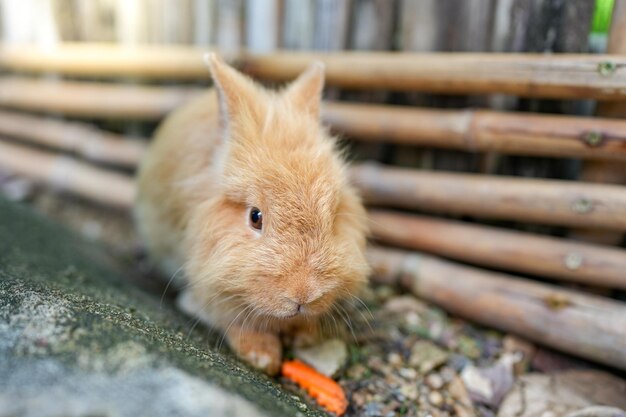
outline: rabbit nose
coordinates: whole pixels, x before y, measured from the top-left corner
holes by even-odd
[[[291,297],[283,297],[284,299],[288,301],[295,306],[295,307],[297,311],[301,311],[302,308],[305,303],[303,302],[299,299],[295,299]]]

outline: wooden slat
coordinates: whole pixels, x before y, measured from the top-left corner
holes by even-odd
[[[244,56],[239,60],[243,70],[257,77],[279,81],[292,78],[305,69],[312,60],[320,60],[326,63],[328,84],[351,89],[385,89],[401,91],[418,91],[445,94],[477,94],[502,93],[530,97],[559,98],[594,98],[600,100],[623,100],[626,96],[626,66],[622,68],[626,61],[623,56],[562,54],[556,55],[524,54],[437,53],[427,54],[367,53],[356,53],[318,54],[310,53],[292,54],[278,53],[261,56]]]
[[[524,222],[568,226],[588,226],[609,229],[626,230],[626,187],[552,180],[528,179],[469,174],[458,174],[390,168],[367,164],[354,166],[350,171],[353,182],[361,190],[366,202],[370,204],[475,216],[479,218],[488,218],[512,220]]]
[[[529,54],[432,53],[354,52],[328,53],[308,53],[279,52],[265,55],[240,54],[237,60],[243,69],[258,77],[280,81],[293,79],[315,59],[326,63],[328,84],[353,89],[381,89],[431,92],[449,94],[478,94],[503,93],[529,97],[564,98],[594,98],[600,100],[622,100],[626,98],[626,57],[618,55],[559,54],[555,55]],[[68,44],[46,51],[24,47],[3,47],[0,51],[0,66],[14,71],[57,72],[75,75],[98,76],[135,76],[147,78],[207,79],[208,75],[202,59],[205,48],[168,47],[122,48],[104,44]]]
[[[91,125],[75,122],[70,122],[54,119],[34,116],[16,112],[0,110],[0,134],[8,137],[17,138],[37,144],[75,153],[90,160],[131,168],[135,168],[146,150],[146,141],[141,138],[123,136],[100,130]]]
[[[515,277],[511,275],[491,272],[461,265],[424,255],[374,247],[369,247],[368,258],[374,269],[373,280],[391,284],[399,282],[419,297],[430,301],[457,315],[507,332],[511,332],[547,346],[621,369],[626,369],[626,307],[624,303]]]
[[[0,78],[0,106],[32,111],[59,113],[82,117],[148,120],[160,119],[170,111],[198,95],[202,90],[195,88],[171,87],[165,87],[60,81],[38,80],[14,77]]]
[[[54,188],[74,194],[105,205],[126,209],[132,206],[134,199],[135,187],[131,177],[91,166],[54,153],[33,150],[28,147],[10,144],[0,140],[0,168],[9,172],[26,177],[38,182],[46,184]]]
[[[626,289],[626,250],[597,245],[577,243],[563,239],[549,237],[479,225],[475,225],[430,217],[379,210],[369,210],[369,222],[373,237],[383,243],[447,257],[480,265],[595,286]]]
[[[326,103],[323,110],[323,120],[339,132],[361,140],[390,142],[405,145],[418,145],[472,151],[493,151],[507,154],[564,157],[626,161],[626,121],[619,120],[566,116],[546,115],[527,113],[499,112],[484,110],[441,110],[398,106],[337,103]]]

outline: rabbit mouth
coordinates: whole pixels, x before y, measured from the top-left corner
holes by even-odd
[[[276,317],[282,319],[290,319],[298,317],[308,317],[313,316],[316,314],[314,312],[309,309],[305,308],[299,307],[301,308],[296,308],[295,311],[285,312],[281,312],[273,315]]]

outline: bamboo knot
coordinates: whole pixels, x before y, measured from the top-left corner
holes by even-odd
[[[598,71],[601,76],[606,77],[613,75],[616,71],[617,70],[617,66],[614,62],[608,61],[603,61],[605,62],[600,62],[598,65]]]
[[[593,202],[587,198],[583,197],[576,199],[571,205],[571,210],[576,213],[579,214],[586,214],[592,211],[593,207]]]
[[[591,131],[586,131],[582,133],[581,138],[586,145],[590,147],[597,147],[602,145],[605,141],[605,135],[601,131],[595,130],[589,130]]]
[[[544,301],[547,307],[552,310],[561,310],[571,305],[571,300],[565,294],[559,293],[552,293],[547,295],[544,299]]]
[[[582,266],[583,262],[583,257],[580,253],[574,252],[570,252],[565,256],[564,261],[566,267],[570,270],[576,270],[580,268]]]

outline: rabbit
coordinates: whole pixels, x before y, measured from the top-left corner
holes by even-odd
[[[181,308],[222,332],[231,349],[246,362],[271,375],[279,372],[285,335],[297,345],[313,344],[319,339],[321,319],[332,314],[338,302],[348,299],[362,289],[370,272],[364,255],[367,232],[366,212],[358,194],[348,182],[346,164],[334,138],[320,122],[321,97],[324,81],[324,65],[316,61],[292,83],[277,91],[267,90],[211,53],[205,59],[215,87],[169,115],[159,127],[138,172],[138,189],[134,213],[140,236],[151,257],[165,274],[180,276],[178,283],[182,288],[177,301]]]

